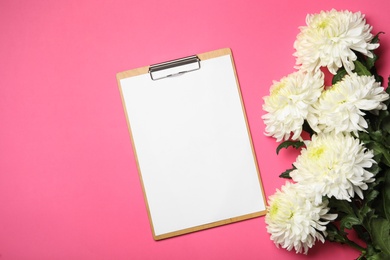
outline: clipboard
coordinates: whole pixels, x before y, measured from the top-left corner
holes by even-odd
[[[118,73],[117,79],[142,186],[153,238],[159,240],[265,215],[266,211],[266,204],[260,176],[260,172],[254,151],[231,50],[226,48]]]

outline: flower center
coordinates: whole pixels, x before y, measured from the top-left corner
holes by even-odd
[[[278,95],[278,94],[281,90],[282,89],[284,88],[286,84],[281,82],[275,85],[274,86],[270,91],[270,94],[271,96]]]
[[[340,82],[337,83],[333,85],[329,88],[327,89],[326,93],[333,96],[336,94],[337,96],[338,104],[342,104],[346,103],[348,99],[343,94],[342,90],[342,86],[340,86]]]
[[[272,219],[277,215],[279,208],[279,206],[277,202],[274,202],[271,207],[269,211],[269,215]]]
[[[321,147],[316,147],[311,149],[309,153],[309,157],[313,159],[319,159],[324,152],[325,151],[325,147],[323,146],[319,146]]]
[[[318,25],[319,30],[320,29],[324,29],[329,25],[329,21],[326,19],[322,20]]]

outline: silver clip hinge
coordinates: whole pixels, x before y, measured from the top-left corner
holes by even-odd
[[[188,72],[194,71],[200,69],[200,59],[195,55],[183,58],[169,61],[153,65],[150,66],[149,71],[150,76],[152,80],[157,80],[165,78],[170,77],[178,76]]]

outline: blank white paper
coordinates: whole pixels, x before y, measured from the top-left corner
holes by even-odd
[[[120,80],[123,98],[132,136],[155,235],[159,235],[207,224],[265,210],[264,199],[242,105],[230,55],[226,55],[201,61],[201,69],[175,77],[152,81],[148,73]]]

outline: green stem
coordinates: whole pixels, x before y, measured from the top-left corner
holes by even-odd
[[[351,247],[358,250],[362,253],[363,253],[367,250],[361,246],[357,244],[353,241],[349,240],[346,236],[345,239],[345,243]]]

